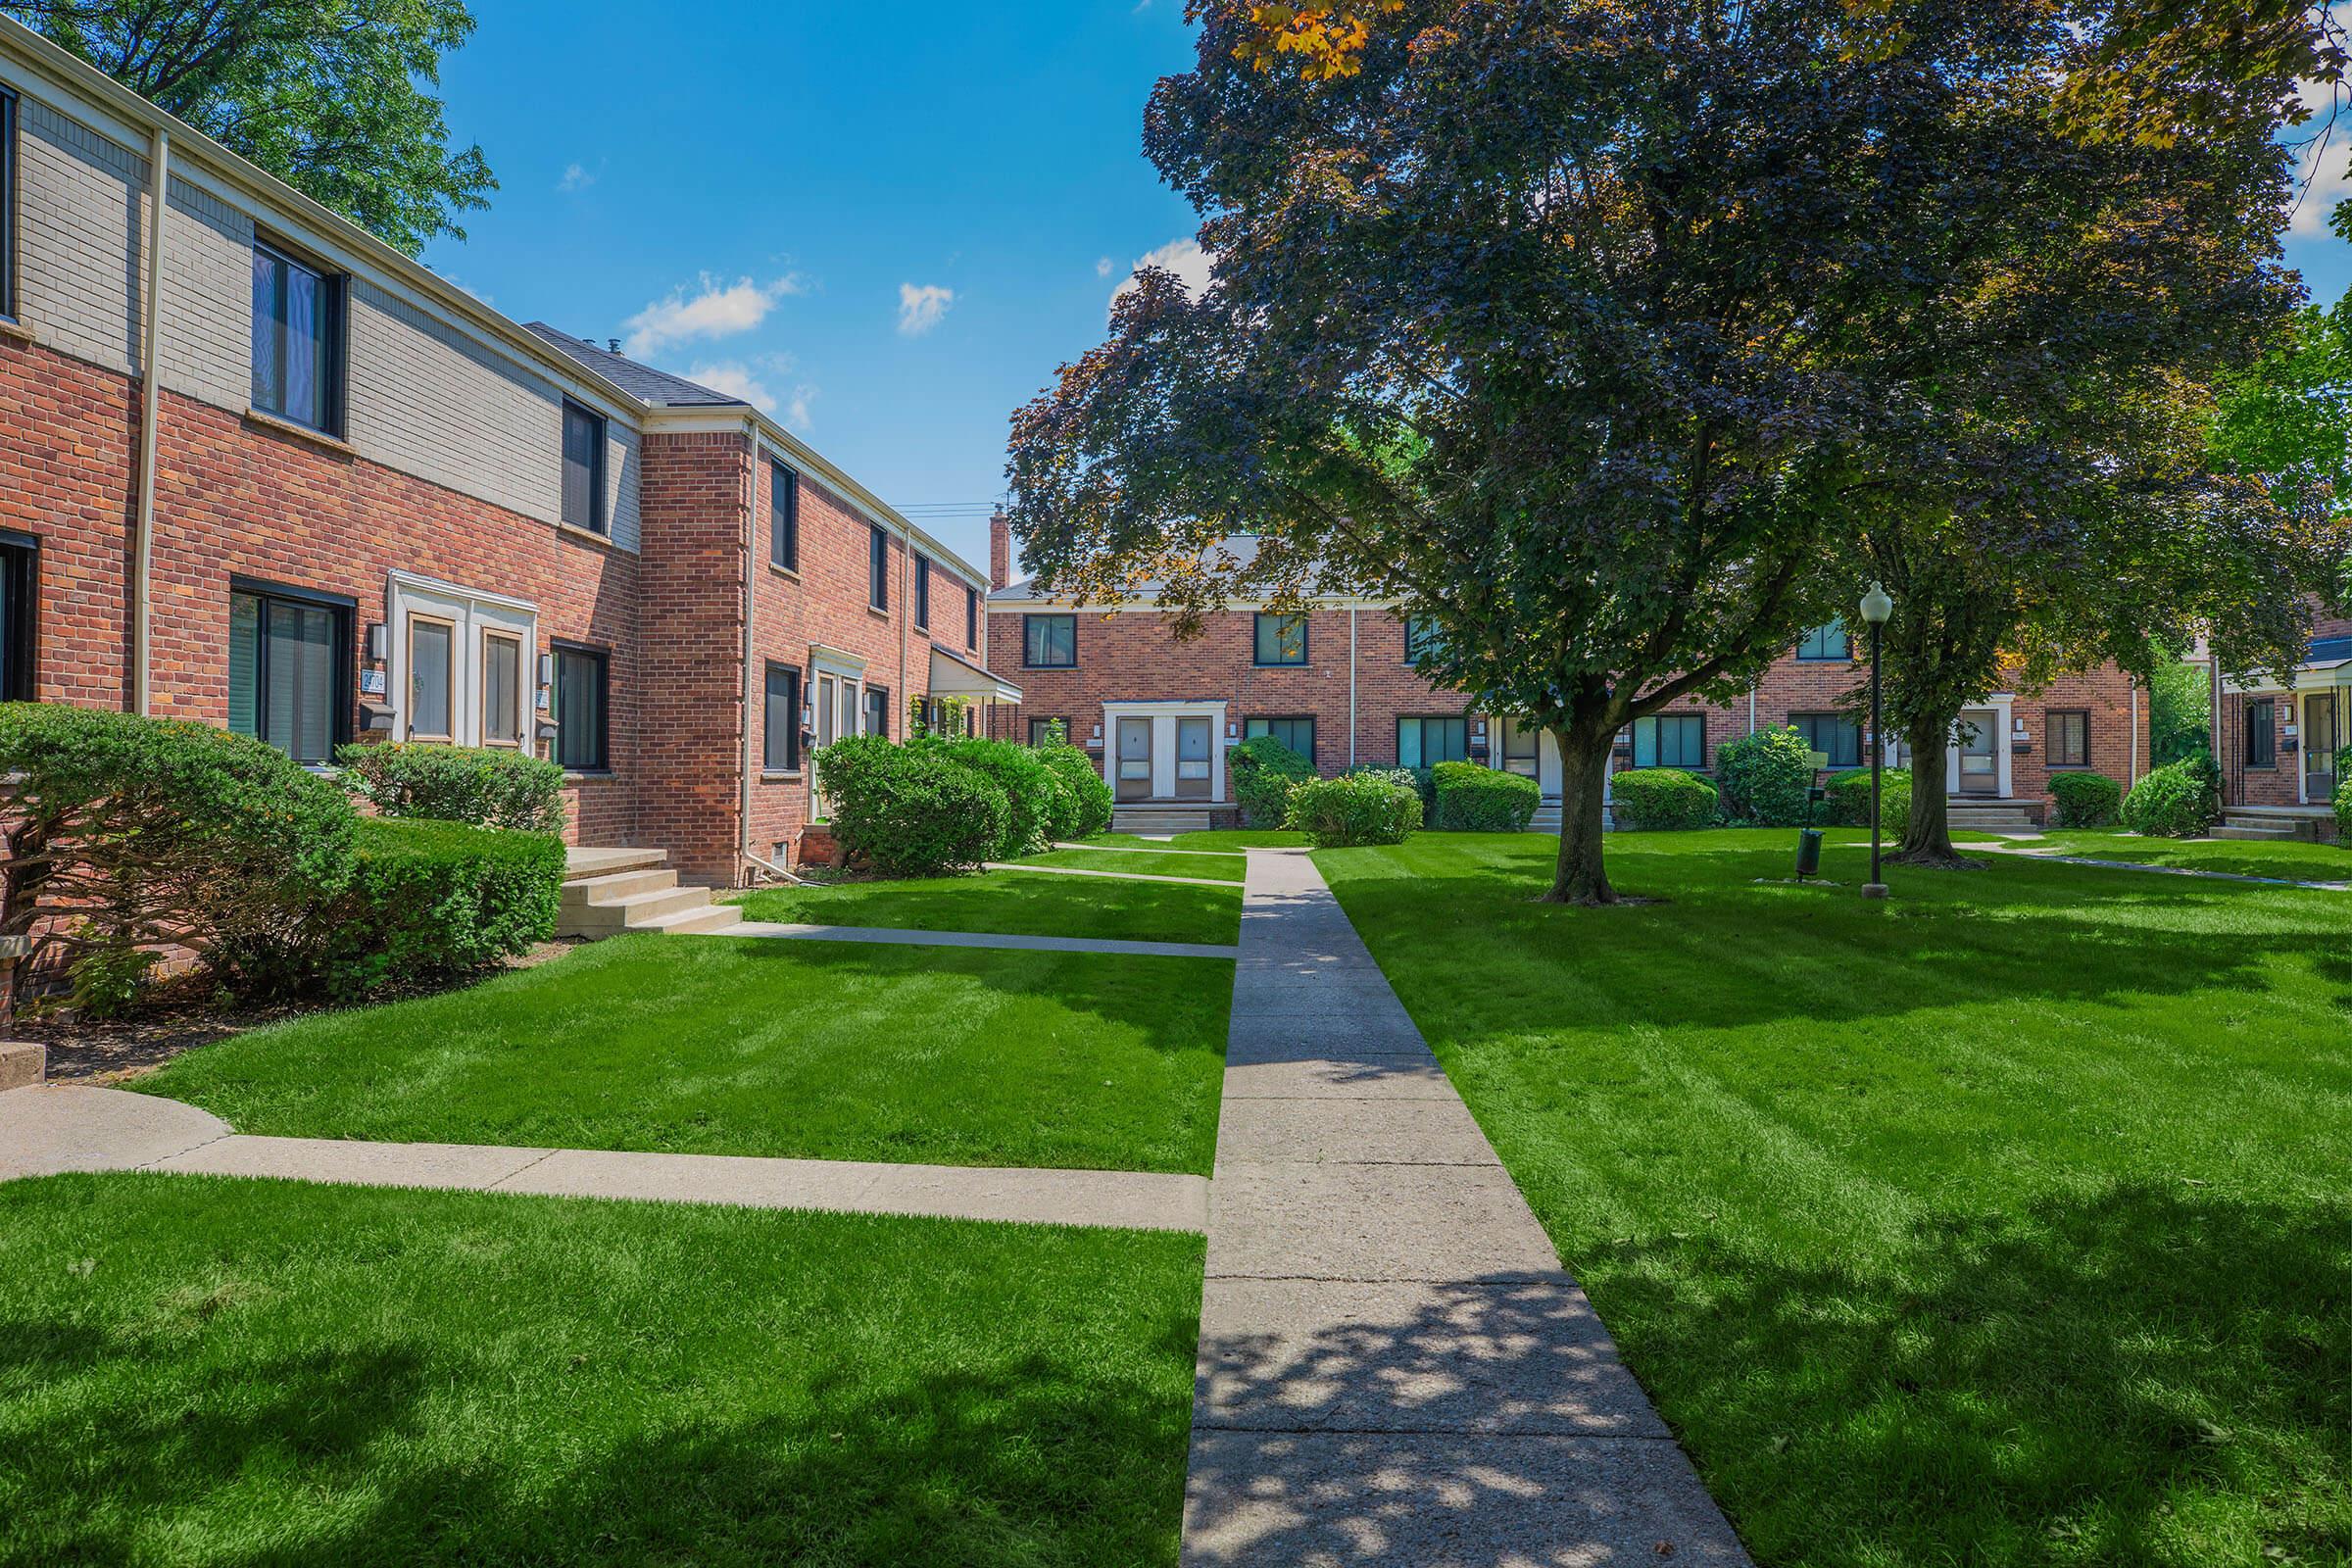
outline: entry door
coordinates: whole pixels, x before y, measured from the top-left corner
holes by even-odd
[[[817,783],[818,771],[814,764],[814,754],[838,739],[837,707],[840,682],[835,675],[819,671],[815,675],[816,689],[813,700],[814,739],[808,773],[811,796],[811,817],[818,820],[829,819],[829,805]]]
[[[1204,716],[1180,716],[1177,721],[1177,742],[1176,796],[1185,799],[1207,799],[1210,793],[1211,777],[1211,720]]]
[[[535,689],[531,674],[536,619],[527,607],[436,585],[395,578],[390,598],[390,664],[387,693],[395,709],[395,739],[413,742],[521,749],[532,745],[529,726]]]
[[[1116,771],[1115,798],[1121,800],[1139,800],[1151,798],[1152,792],[1152,720],[1148,717],[1120,716],[1116,726]]]
[[[1958,793],[1963,795],[1999,796],[1997,755],[1999,714],[1992,710],[1966,710],[1960,716],[1960,739],[1958,747]]]
[[[2346,725],[2342,698],[2336,693],[2316,693],[2305,696],[2302,731],[2305,800],[2309,804],[2328,804],[2334,799],[2336,781],[2333,759],[2346,743]]]

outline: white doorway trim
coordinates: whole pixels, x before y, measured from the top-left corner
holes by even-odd
[[[535,605],[526,600],[396,570],[388,573],[386,609],[388,635],[386,696],[393,714],[392,739],[411,740],[413,713],[410,662],[412,620],[437,621],[450,625],[451,702],[449,744],[475,748],[484,744],[484,642],[493,633],[519,640],[524,655],[514,697],[521,710],[514,722],[525,752],[536,756],[537,641]]]
[[[1994,752],[1998,799],[2013,799],[2012,736],[2015,725],[2013,710],[2015,694],[2001,693],[1965,707],[1962,712],[1990,710],[1994,715]],[[1959,796],[1961,748],[1954,744],[1947,747],[1946,798]]]
[[[1181,717],[1205,717],[1211,724],[1211,786],[1208,801],[1221,804],[1228,798],[1226,757],[1234,738],[1226,733],[1226,702],[1218,700],[1194,702],[1104,702],[1102,706],[1104,743],[1101,760],[1104,780],[1116,792],[1116,734],[1120,717],[1149,718],[1152,726],[1151,800],[1176,801],[1177,720]]]

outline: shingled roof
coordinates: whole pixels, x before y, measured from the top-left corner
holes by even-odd
[[[658,369],[539,321],[526,322],[524,327],[647,404],[657,407],[747,407],[745,400]]]

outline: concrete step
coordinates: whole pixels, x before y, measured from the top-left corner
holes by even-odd
[[[711,934],[729,930],[743,923],[740,909],[730,905],[708,904],[701,907],[654,917],[631,929],[650,930],[669,934]]]
[[[567,878],[564,888],[564,898],[567,906],[614,903],[636,894],[664,891],[677,885],[677,873],[665,867],[649,867],[644,869],[620,871],[585,877]]]
[[[699,887],[674,887],[656,891],[633,894],[610,902],[572,906],[561,919],[567,935],[600,937],[627,930],[648,928],[663,916],[688,913],[711,906],[710,890]]]
[[[565,881],[584,880],[614,873],[660,868],[666,865],[667,856],[664,850],[621,847],[568,847],[566,853]]]
[[[2271,826],[2247,826],[2226,824],[2211,830],[2209,837],[2218,840],[2266,842],[2293,842],[2302,840],[2303,835],[2291,828]]]

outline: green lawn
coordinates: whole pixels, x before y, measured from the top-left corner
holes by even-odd
[[[733,897],[747,919],[792,923],[853,925],[950,931],[1226,944],[1239,941],[1240,892],[1189,884],[1049,876],[1013,871],[931,879],[857,882],[823,886],[767,888]]]
[[[250,1134],[819,1157],[934,1163],[1208,1172],[1212,1158],[1233,966],[1224,961],[642,934],[615,938],[459,992],[296,1020],[195,1050],[132,1087],[196,1102]]]
[[[2153,877],[1994,857],[1984,871],[1890,871],[1891,902],[1861,902],[1854,852],[1832,851],[1833,888],[1787,885],[1785,834],[1614,835],[1610,870],[1621,890],[1672,902],[1589,911],[1535,905],[1553,846],[1522,836],[1421,835],[1400,848],[1325,853],[1316,859],[1647,1387],[1762,1564],[1888,1568],[2029,1564],[2336,1565],[2352,1555],[2352,898],[2320,892]]]
[[[1025,858],[1018,863],[1120,873],[1124,875],[1198,878],[1238,883],[1243,880],[1247,861],[1242,854],[1190,854],[1168,849],[1147,850],[1109,848],[1099,850],[1060,850]]]
[[[1095,845],[1124,844],[1131,846],[1204,853],[1238,853],[1249,848],[1302,848],[1308,843],[1303,833],[1259,829],[1217,829],[1181,832],[1166,839],[1152,839],[1131,834],[1107,832],[1083,841]]]
[[[2352,881],[2352,847],[2301,842],[2184,840],[2141,837],[2118,830],[2058,830],[2049,831],[2039,841],[2021,841],[2022,848],[2058,854],[2293,880]]]
[[[13,1568],[613,1563],[1066,1568],[1177,1562],[1202,1245],[1183,1236],[149,1176],[56,1177],[0,1186],[0,1563]]]

